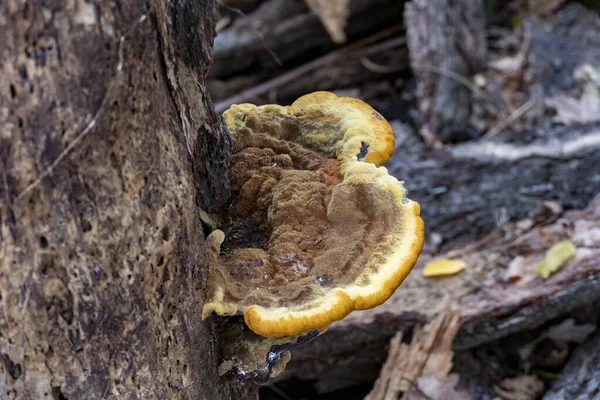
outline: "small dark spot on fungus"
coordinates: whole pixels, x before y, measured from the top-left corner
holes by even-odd
[[[40,239],[40,247],[44,249],[48,247],[48,242],[45,236],[41,236]]]
[[[17,92],[15,86],[12,84],[10,84],[10,94],[12,99],[15,99],[17,95]]]
[[[363,142],[361,142],[361,147],[359,152],[357,155],[357,160],[360,161],[364,160],[368,153],[369,147],[369,146],[367,143]]]
[[[332,277],[329,275],[321,275],[316,278],[320,286],[324,287],[328,287],[332,285],[333,281]]]

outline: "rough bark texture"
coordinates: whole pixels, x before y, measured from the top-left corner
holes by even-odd
[[[483,1],[459,0],[415,0],[406,4],[405,21],[412,69],[418,81],[418,97],[421,114],[421,133],[428,142],[433,143],[439,139],[443,142],[453,142],[457,132],[467,128],[464,124],[470,113],[472,92],[462,80],[469,81],[471,75],[478,71],[484,66],[487,50]]]
[[[542,400],[581,400],[596,399],[600,398],[600,334],[596,334],[595,336],[589,339],[575,350],[573,354],[561,372],[559,377],[545,394]]]
[[[226,173],[230,138],[213,112],[203,84],[210,62],[210,51],[214,34],[214,1],[205,0],[169,2],[66,1],[28,2],[11,0],[0,2],[0,219],[0,303],[0,397],[12,399],[188,398],[193,399],[252,398],[252,389],[219,381],[216,371],[218,359],[214,326],[200,320],[207,266],[203,258],[203,233],[197,212],[199,206],[209,211],[220,207],[228,194]]]
[[[211,77],[224,78],[250,68],[270,69],[278,65],[272,53],[282,62],[290,61],[309,52],[332,49],[335,45],[316,15],[309,10],[303,0],[269,0],[264,3],[253,13],[246,18],[238,18],[232,26],[219,33],[215,41],[214,53],[214,67],[211,71]],[[347,38],[362,37],[370,32],[382,30],[386,26],[399,23],[402,15],[402,2],[391,0],[351,0],[349,7],[349,19],[346,29]]]
[[[502,139],[462,145],[430,153],[412,136],[399,140],[396,152],[388,168],[396,177],[406,180],[410,197],[420,202],[429,241],[415,269],[393,296],[384,304],[372,310],[353,313],[344,320],[335,324],[318,340],[294,351],[287,370],[278,379],[282,380],[292,376],[315,381],[318,389],[325,392],[374,380],[386,355],[386,344],[396,332],[409,330],[418,322],[430,321],[443,310],[447,302],[461,308],[461,328],[454,343],[455,350],[466,349],[522,331],[536,328],[577,308],[597,301],[600,295],[599,233],[600,229],[600,197],[588,204],[600,190],[600,175],[595,173],[600,155],[600,131],[597,123],[578,129],[573,127],[554,130],[543,135],[503,135]],[[578,257],[545,282],[532,271],[551,245],[565,239],[573,240],[580,249]],[[445,279],[427,279],[420,274],[423,265],[447,246],[444,242],[450,243],[456,248],[443,256],[465,259],[468,266],[461,274]],[[508,283],[505,277],[508,267],[518,256],[522,256],[523,276],[518,283]],[[561,213],[560,208],[583,208],[587,210]]]

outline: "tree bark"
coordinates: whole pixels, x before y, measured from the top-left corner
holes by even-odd
[[[207,269],[203,248],[204,235],[197,210],[215,211],[228,198],[227,173],[230,138],[213,109],[203,83],[209,67],[214,30],[214,1],[206,0],[168,2],[157,0],[146,2],[19,2],[10,0],[0,3],[0,199],[0,290],[2,310],[0,317],[0,398],[18,399],[183,398],[194,399],[234,399],[255,397],[254,389],[219,380],[217,338],[213,324],[200,320]]]
[[[431,145],[439,140],[445,143],[455,142],[461,131],[466,129],[465,123],[468,119],[470,112],[472,92],[463,81],[470,81],[470,76],[481,69],[485,63],[487,52],[487,45],[483,1],[459,0],[439,0],[433,1],[415,0],[406,4],[405,18],[411,66],[418,82],[418,100],[421,113],[421,134]]]

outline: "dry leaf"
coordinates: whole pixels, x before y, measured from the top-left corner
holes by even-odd
[[[443,400],[466,400],[472,398],[467,392],[456,390],[455,388],[459,380],[459,374],[451,374],[441,379],[429,376],[423,377],[419,377],[417,380],[417,388],[430,399]]]
[[[553,118],[554,121],[567,125],[571,123],[585,123],[600,120],[600,96],[592,91],[586,91],[579,100],[563,94],[556,95],[546,99],[547,106],[555,109],[557,114]]]
[[[582,343],[590,334],[596,330],[596,326],[592,324],[583,324],[577,325],[573,319],[569,318],[556,325],[552,326],[548,331],[548,337],[559,343],[570,343],[568,342]]]
[[[563,241],[555,244],[548,250],[544,258],[536,268],[536,272],[544,279],[548,278],[568,261],[576,254],[577,250],[576,246],[570,241]]]
[[[521,360],[525,361],[529,361],[537,345],[546,339],[550,339],[554,342],[560,345],[565,345],[570,342],[581,343],[592,333],[596,330],[596,326],[593,324],[582,324],[576,325],[574,319],[570,318],[550,327],[547,332],[538,337],[534,340],[521,347],[518,351]]]
[[[600,120],[600,71],[589,64],[583,64],[576,69],[573,74],[574,79],[581,85],[583,92],[579,100],[564,94],[560,94],[546,99],[546,104],[556,110],[557,114],[553,119],[558,122],[566,124],[577,122],[586,123]]]
[[[346,43],[346,38],[345,29],[348,18],[348,10],[349,0],[305,0],[310,9],[318,16],[334,42],[339,43]]]
[[[535,376],[529,375],[523,375],[512,378],[504,379],[498,386],[494,385],[494,389],[498,395],[502,397],[505,400],[537,400],[544,391],[544,382]]]
[[[461,271],[466,267],[466,263],[460,259],[438,259],[429,263],[424,267],[423,272],[423,276],[428,277],[435,277],[453,275]]]

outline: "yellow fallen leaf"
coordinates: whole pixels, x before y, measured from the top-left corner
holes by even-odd
[[[546,279],[549,277],[560,268],[576,254],[577,249],[573,242],[567,240],[554,244],[547,252],[544,258],[536,268],[536,272],[543,278]]]
[[[428,277],[432,277],[453,275],[461,271],[466,267],[466,263],[461,259],[437,259],[427,264],[423,270],[423,276]]]

